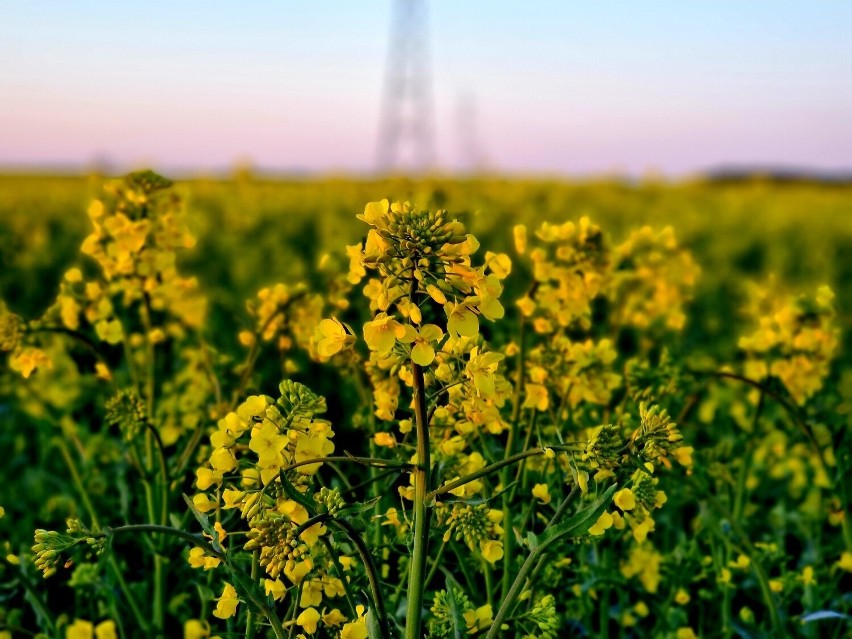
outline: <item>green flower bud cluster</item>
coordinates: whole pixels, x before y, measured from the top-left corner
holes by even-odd
[[[464,613],[474,610],[474,607],[465,593],[459,588],[455,586],[450,586],[450,591],[442,590],[436,592],[431,609],[431,616],[428,623],[429,636],[436,639],[457,636],[459,619],[463,621]]]
[[[303,420],[310,421],[315,415],[325,413],[327,409],[325,398],[314,393],[307,386],[291,380],[283,380],[279,386],[279,390],[281,395],[276,403],[283,408],[288,422]]]
[[[460,244],[466,240],[464,225],[456,221],[447,221],[445,210],[430,212],[403,206],[400,210],[391,210],[387,215],[385,227],[378,230],[379,236],[391,243],[392,247],[389,253],[392,257],[422,257],[438,254],[445,244]]]
[[[274,580],[285,570],[292,570],[297,562],[301,560],[309,551],[307,546],[295,535],[296,527],[287,516],[270,513],[255,519],[252,523],[252,527],[247,536],[249,540],[244,547],[248,551],[260,550],[259,563]]]
[[[457,541],[463,541],[471,548],[475,548],[480,541],[487,538],[489,529],[491,525],[487,517],[489,507],[484,504],[473,506],[458,503],[454,503],[449,513],[445,507],[440,509],[445,511],[438,513],[439,522],[443,524],[447,529],[444,535],[445,542],[454,537]]]
[[[346,505],[342,497],[338,488],[329,489],[323,486],[318,493],[314,493],[314,499],[319,507],[319,512],[325,512],[329,514],[334,514]]]
[[[632,489],[636,502],[639,507],[633,510],[633,515],[640,519],[644,519],[644,514],[650,512],[655,509],[656,505],[657,487],[658,479],[650,476],[641,469],[635,472],[632,478],[634,483]]]
[[[618,426],[610,424],[597,427],[585,447],[581,459],[590,463],[591,468],[603,468],[612,469],[619,465],[624,443]]]
[[[37,529],[34,534],[35,544],[31,548],[36,557],[34,561],[36,567],[42,571],[44,579],[56,573],[64,552],[78,543],[79,540],[56,531],[49,531],[42,529]]]
[[[559,617],[556,610],[555,603],[555,599],[553,595],[547,594],[537,601],[528,614],[528,618],[542,633],[530,636],[539,639],[556,639],[559,628]]]
[[[144,427],[146,416],[145,404],[137,394],[132,389],[122,389],[113,397],[106,402],[106,408],[105,419],[110,426],[117,426],[126,441],[132,441]]]
[[[657,405],[652,405],[649,409],[644,402],[640,404],[640,427],[631,435],[630,448],[631,453],[638,456],[646,462],[656,462],[659,458],[664,457],[680,445],[682,438],[676,424],[672,422],[668,412]]]

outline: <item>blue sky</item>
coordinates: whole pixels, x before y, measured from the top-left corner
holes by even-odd
[[[467,168],[472,142],[485,165],[501,171],[584,174],[661,172],[675,176],[722,164],[781,164],[833,169],[852,167],[852,2],[669,1],[623,2],[431,0],[429,20],[437,158],[444,169]],[[82,166],[104,159],[122,168],[147,164],[166,170],[223,170],[243,160],[274,171],[367,171],[373,167],[391,12],[390,1],[282,2],[0,2],[0,166]],[[474,135],[459,133],[461,105],[474,113]]]

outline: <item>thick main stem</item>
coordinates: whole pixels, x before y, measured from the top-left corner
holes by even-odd
[[[430,453],[424,376],[422,367],[412,361],[417,442],[417,466],[413,469],[414,497],[413,513],[414,521],[414,544],[409,566],[408,604],[406,622],[406,639],[420,639],[420,634],[425,581],[424,577],[429,530],[426,505],[430,467]]]

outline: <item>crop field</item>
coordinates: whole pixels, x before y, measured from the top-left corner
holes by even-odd
[[[228,638],[457,639],[852,637],[852,351],[852,185],[792,181],[570,181],[496,178],[274,179],[240,171],[228,179],[175,180],[142,170],[120,178],[0,175],[0,639]]]

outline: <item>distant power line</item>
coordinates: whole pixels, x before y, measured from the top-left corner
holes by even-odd
[[[376,166],[379,171],[405,170],[424,171],[434,167],[435,159],[431,73],[429,63],[428,12],[427,0],[395,0],[393,5],[384,90],[376,154]]]

